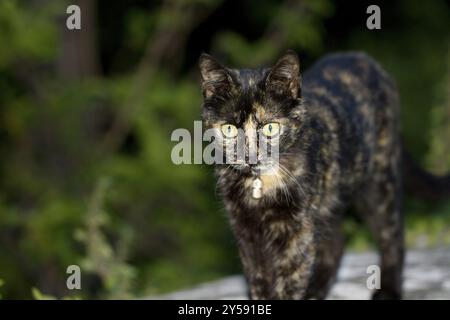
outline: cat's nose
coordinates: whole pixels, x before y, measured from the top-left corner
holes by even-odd
[[[255,164],[257,163],[258,155],[258,143],[255,135],[246,135],[245,140],[245,159],[246,163],[251,164]]]
[[[257,151],[258,150],[254,149],[247,148],[248,151],[246,152],[245,157],[245,162],[250,165],[253,166],[258,165],[258,158]]]

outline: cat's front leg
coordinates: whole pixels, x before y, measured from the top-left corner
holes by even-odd
[[[265,262],[263,258],[261,247],[258,246],[256,241],[248,239],[245,241],[242,237],[239,246],[239,252],[247,283],[248,287],[248,294],[250,299],[255,300],[269,299],[270,285],[270,281],[268,281],[268,276],[265,272]]]
[[[313,237],[312,233],[304,231],[300,231],[288,239],[285,245],[273,254],[272,263],[271,267],[273,276],[272,275],[273,282],[270,294],[270,299],[292,299],[294,300],[305,299],[307,289],[313,274],[313,269],[316,253],[316,248],[313,241]]]
[[[312,271],[315,258],[316,249],[314,245],[312,229],[308,227],[296,228],[293,230],[292,226],[284,227],[279,226],[273,227],[266,226],[272,231],[259,235],[255,232],[247,239],[240,238],[240,254],[249,287],[250,299],[304,299],[308,285],[312,277]],[[275,231],[276,227],[281,227],[279,232]]]

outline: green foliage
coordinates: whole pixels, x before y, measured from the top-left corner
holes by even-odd
[[[4,284],[4,282],[1,278],[0,281],[0,289]],[[0,292],[0,299],[2,299],[2,296]]]
[[[135,271],[133,267],[125,263],[125,259],[128,258],[128,249],[132,234],[127,225],[122,226],[119,230],[119,238],[117,239],[116,250],[109,243],[103,230],[109,226],[109,215],[103,210],[105,194],[110,182],[106,179],[100,179],[89,202],[85,220],[85,228],[76,230],[75,238],[84,243],[86,250],[86,255],[81,261],[82,270],[85,272],[95,273],[101,280],[106,294],[105,298],[116,299],[125,299],[130,297],[131,290],[135,275]]]
[[[44,294],[36,288],[32,288],[32,295],[35,300],[56,300],[56,298],[52,296]]]
[[[450,136],[450,125],[449,127],[450,119],[450,46],[448,50],[446,62],[447,72],[443,81],[435,88],[436,92],[437,100],[436,106],[431,111],[431,120],[433,125],[430,131],[431,150],[427,158],[427,162],[430,168],[439,174],[443,174],[449,170],[450,166],[450,144],[448,143]]]
[[[54,296],[48,295],[43,293],[38,289],[33,287],[31,290],[32,295],[33,299],[38,300],[56,300],[58,299]],[[61,300],[80,300],[80,297],[76,296],[66,296],[61,298],[63,299]]]
[[[63,33],[67,1],[45,2],[2,0],[0,6],[0,151],[0,259],[1,294],[3,298],[125,298],[165,292],[240,271],[239,260],[225,214],[216,195],[212,169],[201,165],[176,166],[170,160],[171,150],[175,143],[170,141],[171,132],[178,127],[193,130],[193,121],[200,118],[201,95],[196,78],[196,58],[201,51],[212,52],[234,66],[253,66],[272,63],[281,52],[288,48],[297,49],[306,59],[303,68],[327,51],[357,49],[368,51],[397,79],[402,96],[404,131],[408,146],[435,171],[443,172],[449,169],[449,72],[442,61],[449,58],[448,23],[448,7],[445,1],[435,1],[424,7],[421,1],[399,1],[382,9],[396,13],[396,23],[383,22],[383,32],[369,32],[360,20],[349,21],[341,12],[350,6],[344,1],[247,1],[191,0],[112,2],[98,1],[96,20],[98,31],[93,47],[89,47],[89,39],[78,40],[90,30],[74,31],[70,37]],[[409,199],[407,203],[408,243],[415,244],[425,236],[427,245],[448,244],[450,208],[445,204],[434,206]],[[363,250],[372,245],[367,231],[353,220],[344,224],[348,240],[353,248]],[[66,288],[66,268],[74,263],[82,267],[82,291],[72,292]],[[95,68],[81,59],[88,50],[100,64]],[[85,75],[78,73],[79,69],[87,70]],[[88,16],[82,8],[83,20]]]
[[[259,39],[252,41],[247,40],[244,36],[234,32],[226,31],[218,34],[214,49],[230,60],[229,62],[235,65],[250,67],[257,67],[269,63],[283,50],[287,48],[298,48],[304,52],[316,54],[323,50],[323,33],[324,31],[322,23],[325,18],[331,15],[333,8],[331,2],[324,0],[317,1],[288,1],[282,5],[273,1],[269,1],[267,5],[262,5],[258,14],[269,20],[270,22]]]
[[[37,5],[32,8],[23,8],[18,0],[9,0],[0,2],[0,37],[4,43],[9,45],[3,45],[0,54],[0,66],[6,66],[18,60],[38,59],[49,60],[54,57],[56,46],[56,34],[51,22],[50,7],[43,8]]]

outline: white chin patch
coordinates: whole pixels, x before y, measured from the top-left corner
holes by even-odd
[[[255,178],[252,183],[252,197],[255,199],[260,199],[262,196],[262,182],[259,178]]]

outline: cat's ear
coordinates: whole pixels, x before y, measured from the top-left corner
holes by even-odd
[[[201,77],[202,86],[203,94],[204,98],[209,98],[216,95],[219,96],[225,96],[230,93],[233,87],[234,83],[233,79],[228,69],[215,60],[213,57],[207,54],[203,53],[199,59],[199,66]]]
[[[287,94],[295,99],[299,98],[301,93],[300,70],[300,64],[298,56],[294,51],[288,50],[278,61],[272,69],[270,70],[266,80],[266,89],[278,95],[282,95]]]

